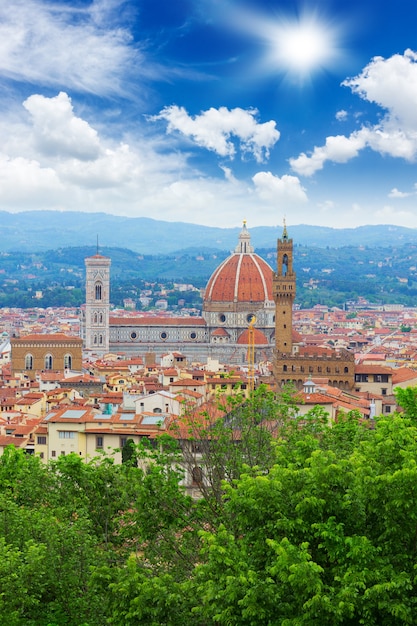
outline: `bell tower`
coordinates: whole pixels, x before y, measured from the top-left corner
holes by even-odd
[[[296,293],[296,275],[293,270],[293,240],[289,239],[285,222],[281,239],[277,239],[277,271],[273,276],[273,295],[275,303],[275,346],[277,353],[292,355],[292,315],[293,305]]]
[[[85,258],[86,272],[86,301],[84,317],[84,330],[83,335],[85,349],[94,351],[104,353],[109,351],[109,332],[110,294],[110,271],[111,259],[97,253],[96,255]]]

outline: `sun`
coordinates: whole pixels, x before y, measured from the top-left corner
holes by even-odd
[[[314,73],[320,71],[331,70],[341,63],[346,53],[341,48],[342,33],[343,27],[341,23],[337,24],[318,10],[319,9],[302,9],[299,13],[290,16],[283,14],[272,17],[253,11],[249,13],[241,11],[239,15],[235,14],[234,25],[242,31],[261,42],[265,52],[263,58],[259,60],[260,73],[281,73],[301,83],[311,78]]]
[[[298,23],[283,29],[279,32],[277,39],[273,44],[276,49],[277,61],[282,67],[286,67],[290,70],[300,73],[310,72],[316,68],[326,64],[331,56],[332,44],[329,34],[324,28],[316,24],[302,23]]]
[[[267,36],[267,40],[269,51],[267,55],[267,60],[269,64],[288,74],[292,74],[302,79],[308,77],[313,73],[320,70],[329,69],[335,64],[340,56],[340,49],[338,45],[338,34],[336,29],[318,16],[305,14],[295,19],[278,21],[273,28],[269,29]]]

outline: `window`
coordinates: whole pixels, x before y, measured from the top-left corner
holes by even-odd
[[[40,445],[46,445],[47,441],[47,440],[46,436],[37,436],[37,444]]]
[[[368,382],[368,374],[355,374],[355,382]]]
[[[59,439],[74,439],[75,437],[75,431],[59,431]]]
[[[68,354],[64,355],[64,369],[72,369],[72,356],[71,354]]]
[[[27,354],[25,357],[25,369],[28,370],[32,370],[33,368],[33,357],[31,354]]]
[[[95,299],[98,300],[102,300],[102,287],[101,283],[96,283],[95,288]]]
[[[386,396],[387,394],[387,388],[382,388],[381,391],[381,395]]]
[[[192,338],[190,339],[194,339],[196,338],[196,334],[195,332],[191,332],[190,336]]]
[[[52,457],[56,457],[56,452],[57,451],[53,450],[52,449],[51,454]]]
[[[162,412],[161,408],[157,407],[156,406],[153,410],[154,415],[155,413],[157,414],[161,414]]]
[[[194,466],[192,470],[192,481],[193,485],[201,485],[201,484],[203,480],[203,473],[201,467],[195,466]]]
[[[39,455],[40,459],[44,459],[44,453],[42,452],[41,451]]]
[[[47,354],[45,357],[44,362],[44,369],[47,370],[52,370],[53,364],[53,358],[51,354]]]
[[[388,381],[388,375],[386,374],[378,374],[374,375],[374,382],[382,382],[387,383]]]
[[[60,454],[61,456],[65,456],[65,451],[61,451]]]
[[[118,447],[122,448],[126,445],[127,439],[127,437],[121,437],[120,440],[120,446]]]
[[[96,439],[96,449],[103,449],[103,437],[101,436],[97,436]]]
[[[391,413],[391,407],[390,405],[386,405],[384,408],[384,412],[387,413]]]
[[[163,339],[166,339],[167,337],[167,333],[165,332],[161,332],[160,336],[162,340]]]

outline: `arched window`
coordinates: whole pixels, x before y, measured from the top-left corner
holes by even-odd
[[[98,300],[102,300],[102,284],[100,283],[96,283],[95,286],[95,299]]]
[[[285,276],[287,275],[288,269],[288,255],[286,254],[283,255],[282,264],[282,275]]]
[[[31,354],[27,354],[25,357],[25,369],[28,370],[32,370],[33,368],[33,357]]]
[[[96,344],[97,344],[97,335],[94,335],[93,343]]]
[[[103,344],[103,336],[101,333],[99,336],[99,343],[100,345]]]
[[[103,315],[104,314],[100,313],[99,318],[99,323],[102,324],[103,322]]]
[[[159,414],[163,412],[162,411],[161,408],[157,407],[155,407],[154,409],[153,407],[153,411],[154,415],[155,413]]]
[[[44,369],[47,370],[52,370],[53,366],[53,358],[51,354],[47,354],[45,357],[44,362]]]
[[[98,322],[98,316],[96,312],[94,315],[94,324],[97,324]]]
[[[64,369],[72,369],[72,355],[70,354],[65,354],[64,357]]]

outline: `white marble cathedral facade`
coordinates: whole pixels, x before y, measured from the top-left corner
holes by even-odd
[[[255,361],[271,359],[275,343],[275,307],[272,284],[273,270],[267,263],[255,253],[250,241],[250,235],[244,222],[235,251],[213,272],[205,290],[201,317],[161,317],[145,314],[132,317],[119,317],[110,314],[109,300],[110,286],[110,258],[98,255],[86,258],[86,301],[82,329],[85,349],[98,353],[113,352],[143,356],[147,353],[154,353],[157,357],[170,352],[180,352],[191,362],[205,362],[209,357],[225,363],[246,364],[249,337],[248,326],[255,315]]]

